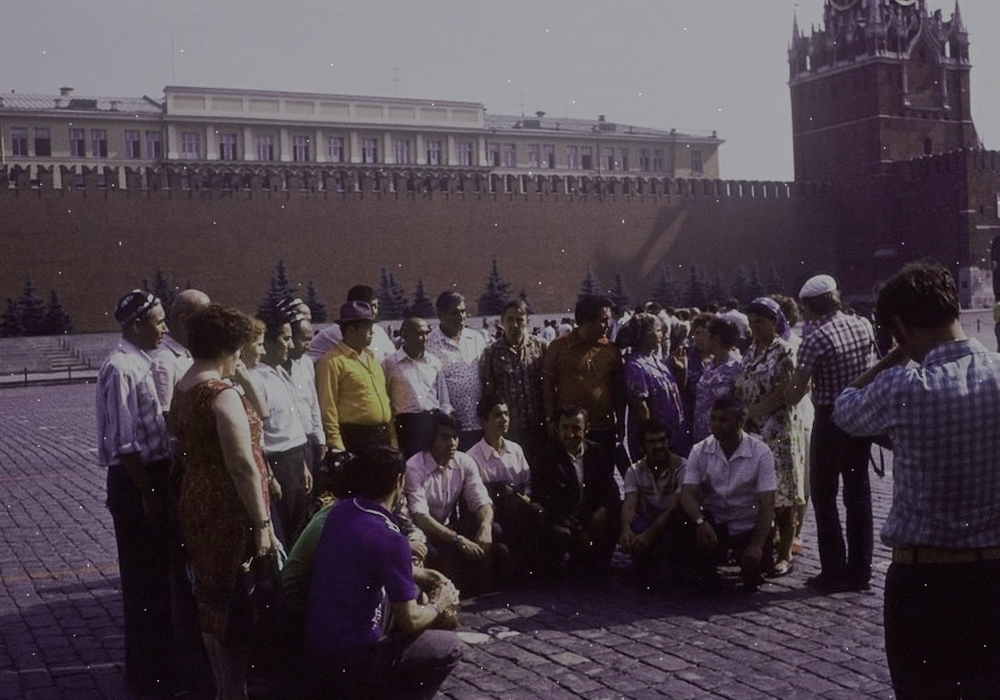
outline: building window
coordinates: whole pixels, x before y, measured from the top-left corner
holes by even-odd
[[[328,152],[330,163],[342,163],[344,160],[344,137],[329,137],[328,142]]]
[[[580,168],[579,146],[568,146],[566,149],[566,154],[567,168],[573,170]]]
[[[233,161],[237,160],[237,135],[234,133],[223,133],[219,135],[219,154],[220,160],[227,161]]]
[[[309,137],[305,136],[295,136],[293,139],[293,162],[307,162],[310,160],[309,145]]]
[[[663,149],[653,149],[653,155],[652,170],[658,172],[662,172],[665,170],[664,165]]]
[[[16,127],[11,129],[11,152],[13,156],[20,156],[24,157],[28,156],[28,129],[25,127]]]
[[[703,164],[703,153],[699,150],[693,150],[690,152],[691,172],[694,174],[700,175],[704,173]]]
[[[108,154],[107,143],[107,133],[105,129],[91,129],[91,149],[93,157],[97,157],[106,158]]]
[[[427,141],[427,165],[442,165],[442,142],[438,140]]]
[[[127,130],[124,132],[125,142],[125,157],[131,159],[141,159],[141,138],[139,130]]]
[[[34,139],[35,155],[41,157],[47,157],[52,155],[51,144],[51,133],[49,127],[36,127],[34,130]]]
[[[272,135],[259,135],[257,138],[257,161],[274,161],[274,140]]]
[[[589,146],[583,146],[581,149],[581,168],[585,170],[590,170],[594,168],[593,157],[593,147]]]
[[[601,152],[603,170],[610,171],[617,170],[614,155],[614,149],[610,147],[602,147]]]
[[[378,139],[374,138],[364,138],[362,144],[362,163],[378,163]]]
[[[84,129],[74,128],[69,128],[69,135],[70,156],[81,158],[86,156],[85,141],[85,133]]]
[[[538,144],[528,144],[528,167],[537,169],[539,167],[540,159],[540,152]]]
[[[473,143],[463,141],[458,143],[459,166],[469,166],[473,165]]]
[[[640,170],[649,172],[651,170],[650,166],[651,164],[650,157],[650,153],[649,149],[644,148],[640,149],[639,162]]]
[[[512,168],[516,167],[516,145],[512,143],[504,143],[503,162],[504,167],[508,168]]]
[[[500,145],[497,143],[489,143],[487,146],[487,159],[490,166],[495,167],[499,167],[501,163],[500,156]]]
[[[411,141],[406,139],[403,139],[394,141],[395,155],[395,160],[397,164],[407,165],[412,163]]]
[[[162,144],[160,132],[152,131],[147,131],[145,135],[146,145],[146,155],[147,159],[158,160],[162,158]]]
[[[195,132],[183,132],[181,135],[181,154],[184,159],[200,159],[200,135]]]
[[[618,162],[618,169],[626,171],[630,170],[629,169],[629,165],[628,148],[619,149]]]
[[[552,169],[556,168],[556,163],[555,146],[551,144],[543,145],[543,159],[542,163],[545,168]]]

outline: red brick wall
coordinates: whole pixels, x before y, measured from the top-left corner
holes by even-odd
[[[113,328],[109,312],[118,296],[161,267],[175,284],[199,287],[216,299],[252,311],[265,292],[272,268],[283,257],[295,282],[315,281],[332,311],[351,285],[362,281],[377,287],[380,267],[391,268],[411,295],[419,276],[432,296],[452,285],[469,297],[473,311],[495,255],[502,275],[519,291],[523,287],[538,312],[556,312],[571,308],[588,265],[606,287],[620,270],[636,302],[652,291],[662,264],[674,265],[673,278],[683,290],[691,261],[707,266],[709,274],[731,282],[739,265],[757,266],[765,279],[773,262],[792,292],[809,273],[833,269],[835,236],[823,194],[777,197],[774,185],[765,198],[757,182],[756,196],[720,197],[697,194],[661,196],[605,196],[449,194],[305,194],[98,190],[0,190],[1,295],[17,297],[27,273],[43,293],[57,289],[80,332]]]

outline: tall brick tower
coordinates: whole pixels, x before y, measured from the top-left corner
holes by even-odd
[[[795,180],[848,184],[884,172],[884,163],[979,146],[971,116],[969,86],[969,40],[957,1],[950,20],[943,19],[940,9],[928,14],[925,0],[825,0],[823,28],[813,27],[810,36],[800,31],[796,18],[789,53]]]

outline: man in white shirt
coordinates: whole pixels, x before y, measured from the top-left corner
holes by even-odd
[[[739,563],[745,592],[756,592],[763,582],[763,574],[771,569],[773,562],[772,534],[776,483],[773,453],[763,441],[743,430],[747,408],[735,398],[727,396],[715,401],[710,415],[712,435],[693,447],[684,472],[681,500],[683,511],[694,526],[696,542],[703,555],[699,564],[705,586],[710,589],[718,587],[717,563],[731,550]]]
[[[401,328],[402,347],[384,360],[382,364],[388,387],[399,447],[406,459],[421,451],[427,450],[434,438],[436,429],[436,421],[432,414],[435,410],[450,414],[452,410],[441,362],[437,357],[426,352],[427,340],[430,330],[429,325],[421,318],[409,318],[404,321]]]
[[[451,403],[461,427],[459,449],[466,450],[476,443],[482,435],[475,410],[481,395],[481,360],[486,347],[484,335],[466,327],[467,315],[465,297],[455,291],[447,291],[440,294],[435,303],[440,325],[428,335],[427,350],[441,361]]]
[[[299,300],[292,300],[284,305],[288,312],[292,336],[292,345],[288,353],[288,359],[283,366],[288,373],[295,391],[294,395],[297,403],[301,420],[311,449],[307,451],[307,460],[313,471],[318,467],[326,453],[326,439],[322,424],[319,403],[317,394],[315,368],[313,363],[306,355],[310,348],[313,336],[313,329],[310,319],[302,313],[301,306],[293,303]]]
[[[153,362],[148,354],[157,348],[167,331],[165,313],[158,298],[147,292],[135,289],[119,299],[113,315],[121,327],[121,340],[101,367],[97,380],[97,427],[99,464],[107,469],[107,505],[113,521],[118,554],[124,615],[125,679],[138,695],[172,688],[176,670],[171,662],[171,597],[168,549],[167,502],[171,449],[166,423],[150,369]]]
[[[457,583],[462,591],[468,593],[489,586],[493,568],[495,534],[493,505],[475,461],[466,454],[458,451],[459,425],[453,417],[436,411],[436,433],[430,448],[411,457],[407,462],[404,491],[412,520],[426,534],[428,542],[427,566],[439,570]],[[460,500],[464,501],[466,512],[463,518],[459,513]]]
[[[208,295],[196,289],[186,289],[176,294],[169,310],[169,331],[163,338],[157,349],[153,351],[151,371],[161,406],[164,414],[169,414],[174,388],[176,384],[194,362],[187,348],[188,336],[186,325],[188,318],[197,311],[207,306],[210,302]]]
[[[474,459],[493,502],[496,520],[499,524],[505,543],[509,550],[509,565],[503,573],[512,578],[537,570],[544,516],[543,507],[531,501],[531,474],[528,462],[521,447],[505,437],[510,425],[509,409],[505,398],[495,393],[483,395],[477,407],[480,422],[484,430],[484,437],[466,453]]]

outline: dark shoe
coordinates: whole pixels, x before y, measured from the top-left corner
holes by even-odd
[[[846,581],[841,577],[822,573],[808,578],[806,582],[807,586],[825,593],[831,593],[842,592],[848,590]]]
[[[871,584],[869,580],[852,580],[847,582],[846,588],[853,592],[867,592],[871,591]]]

